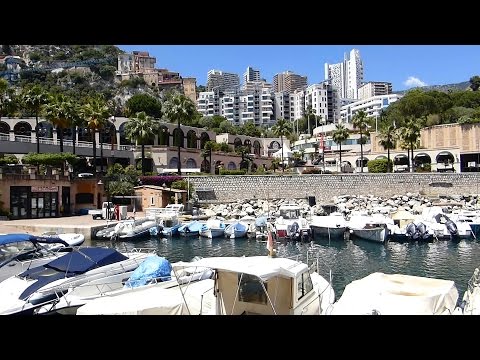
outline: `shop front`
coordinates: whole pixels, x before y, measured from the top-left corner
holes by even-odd
[[[55,217],[59,216],[59,204],[58,202],[59,186],[10,186],[10,210],[12,219],[18,219],[41,218]]]

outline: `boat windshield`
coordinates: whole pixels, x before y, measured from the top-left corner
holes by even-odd
[[[300,210],[298,209],[281,209],[280,212],[280,216],[281,216],[285,219],[298,219],[300,216]]]
[[[1,244],[0,247],[0,262],[2,262],[11,258],[23,252],[32,250],[35,248],[32,242],[28,241],[21,241],[19,242],[12,243],[6,244]]]

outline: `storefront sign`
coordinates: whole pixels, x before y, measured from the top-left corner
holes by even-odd
[[[58,186],[32,186],[31,188],[31,192],[58,192]]]

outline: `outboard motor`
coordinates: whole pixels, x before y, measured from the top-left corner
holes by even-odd
[[[416,226],[414,223],[408,223],[406,227],[406,236],[409,238],[414,239],[414,237],[417,231]]]
[[[297,222],[293,222],[292,224],[287,226],[287,237],[291,238],[293,240],[298,240],[298,239],[300,236],[299,229],[299,225]]]
[[[426,225],[423,223],[421,222],[417,224],[417,231],[422,239],[425,240],[429,237],[429,234],[428,234]]]
[[[458,229],[455,223],[451,220],[447,220],[447,223],[446,221],[445,225],[451,236],[457,236],[458,234]]]

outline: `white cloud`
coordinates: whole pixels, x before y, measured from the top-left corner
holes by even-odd
[[[409,76],[408,78],[403,84],[408,87],[418,87],[427,86],[427,84],[419,79],[413,76]]]

